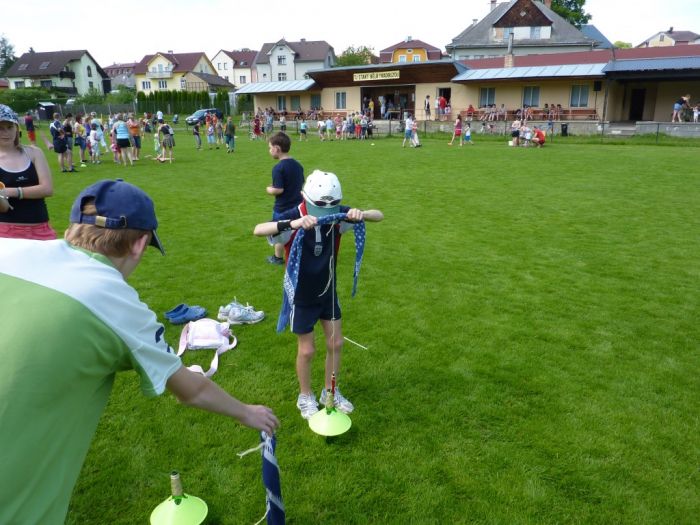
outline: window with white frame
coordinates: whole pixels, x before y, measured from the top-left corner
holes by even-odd
[[[286,104],[286,96],[282,95],[278,95],[277,98],[277,110],[280,111],[284,111],[287,109]]]
[[[540,95],[540,90],[539,86],[525,86],[523,89],[523,105],[531,107],[539,107]]]
[[[571,90],[570,107],[575,108],[588,107],[589,85],[572,85]]]
[[[480,88],[479,93],[479,107],[489,106],[487,105],[495,104],[495,87],[487,87],[485,88]]]
[[[347,96],[346,92],[336,92],[335,95],[335,109],[346,109],[346,106]]]
[[[87,77],[92,77],[92,70],[91,66],[88,65],[87,68]]]
[[[242,84],[243,84],[247,83],[247,79],[245,75],[241,75],[240,77],[239,75],[239,83]]]
[[[415,62],[420,62],[421,60],[421,55],[417,54],[414,54],[412,57],[412,61]]]
[[[310,102],[311,108],[320,108],[321,106],[321,98],[320,94],[312,94],[310,98]]]
[[[286,65],[286,58],[288,58],[284,55],[279,55],[277,58],[277,64],[280,65]]]
[[[48,68],[50,61],[45,61],[40,64],[39,69],[43,70]]]
[[[278,81],[286,81],[287,79],[287,74],[285,73],[278,73]]]
[[[149,81],[142,81],[142,89],[145,90],[150,90],[151,88],[151,82]]]
[[[222,69],[221,64],[222,63],[217,63],[217,69],[220,70]]]
[[[222,69],[227,70],[228,68],[228,63],[226,62],[224,62],[224,68]]]
[[[407,60],[406,55],[399,55],[398,58],[398,62],[401,63],[405,63]]]
[[[292,110],[296,110],[300,108],[301,107],[300,100],[300,96],[291,96],[290,99],[290,106]]]
[[[15,81],[14,83],[15,89],[21,89],[25,87],[25,81],[23,80],[21,81]]]
[[[160,80],[159,79],[158,84],[159,89],[167,89],[167,80]]]

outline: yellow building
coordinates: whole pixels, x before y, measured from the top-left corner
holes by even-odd
[[[158,53],[144,56],[134,69],[137,91],[147,94],[157,91],[211,91],[221,88],[234,89],[233,84],[218,76],[212,64],[203,52],[189,53]]]
[[[436,47],[419,40],[415,40],[409,36],[403,41],[380,51],[380,63],[406,63],[423,62],[435,60],[440,60],[443,56],[442,51]]]

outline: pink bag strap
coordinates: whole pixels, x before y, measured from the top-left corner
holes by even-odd
[[[227,351],[236,347],[237,343],[237,338],[232,332],[230,335],[233,339],[230,344],[223,344],[218,347],[214,356],[211,362],[209,370],[205,372],[200,365],[193,365],[186,367],[193,372],[199,373],[209,378],[215,374],[218,369],[219,360],[219,356]],[[180,338],[177,356],[182,356],[187,349],[187,343],[191,321],[183,329]]]

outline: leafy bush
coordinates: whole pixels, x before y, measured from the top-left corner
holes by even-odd
[[[9,89],[0,91],[0,103],[10,106],[15,111],[19,113],[27,112],[27,110],[36,108],[38,102],[51,100],[54,101],[56,94],[44,88],[24,88],[22,89]]]

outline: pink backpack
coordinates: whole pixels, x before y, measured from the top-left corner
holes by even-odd
[[[216,352],[210,366],[210,369],[206,372],[198,365],[192,365],[187,368],[194,372],[200,373],[206,377],[210,377],[216,373],[218,366],[219,356],[237,345],[237,339],[234,334],[230,331],[230,326],[228,322],[220,322],[207,318],[187,323],[182,331],[177,355],[180,356],[187,350],[215,349]]]

